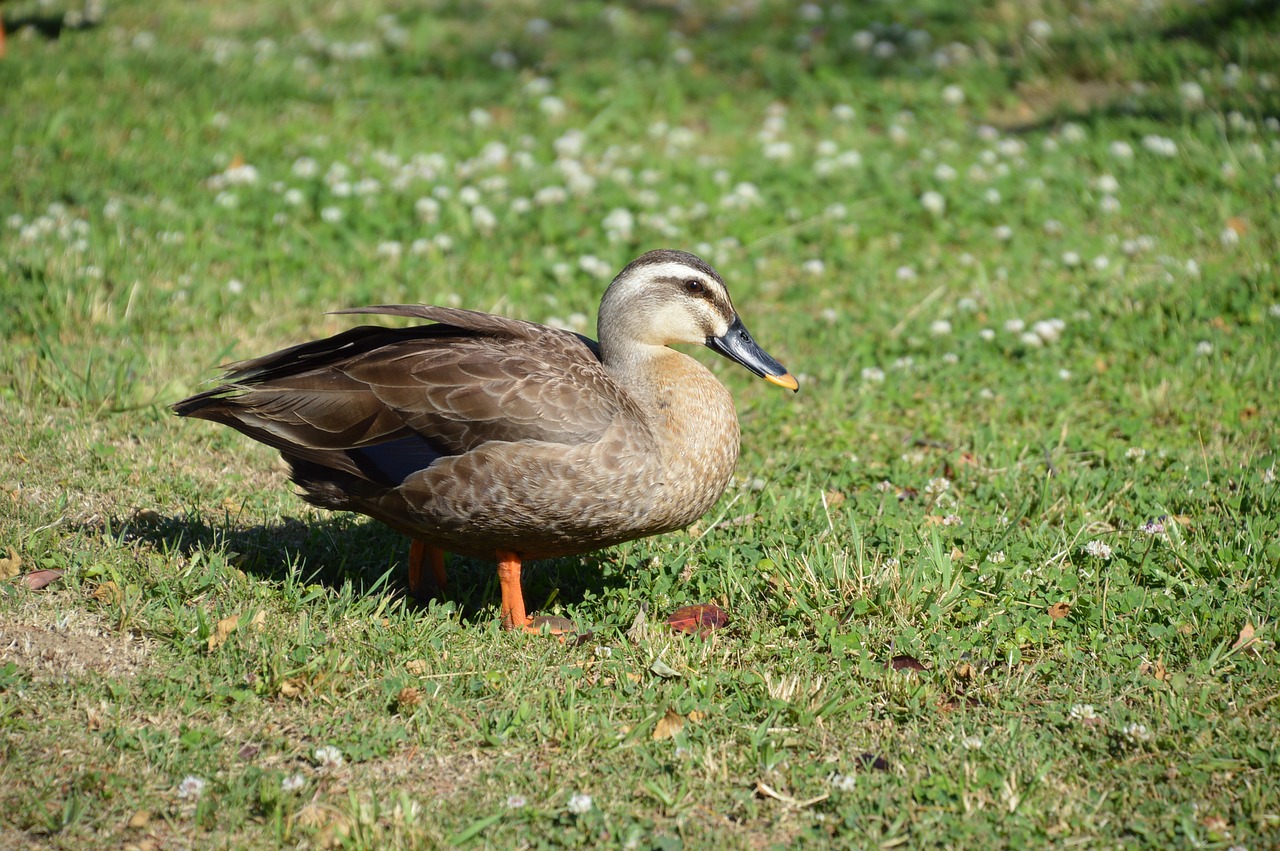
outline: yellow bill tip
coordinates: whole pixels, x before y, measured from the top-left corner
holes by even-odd
[[[788,372],[781,375],[764,375],[765,380],[773,384],[794,391],[798,391],[799,384],[796,378]]]

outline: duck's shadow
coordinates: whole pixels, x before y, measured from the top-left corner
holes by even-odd
[[[281,584],[293,579],[338,589],[350,584],[358,594],[391,594],[405,597],[412,608],[426,608],[430,603],[413,599],[407,587],[408,539],[376,522],[353,515],[336,514],[304,521],[294,518],[251,525],[229,518],[223,523],[209,523],[197,515],[133,517],[124,527],[125,536],[150,543],[160,550],[191,557],[197,553],[218,552],[247,574]],[[593,554],[585,557],[547,560],[526,564],[522,576],[525,601],[531,612],[541,612],[548,602],[575,604],[622,584],[617,573],[606,569],[609,559]],[[448,588],[441,602],[454,605],[463,623],[487,622],[498,617],[499,590],[494,562],[448,555]]]

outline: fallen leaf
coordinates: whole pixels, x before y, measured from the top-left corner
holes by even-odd
[[[405,663],[405,667],[407,672],[416,676],[420,676],[426,673],[428,665],[423,659],[414,659]]]
[[[665,663],[659,658],[654,660],[650,667],[650,671],[657,676],[668,679],[681,677],[680,673],[670,666]]]
[[[964,557],[964,551],[957,546],[953,546],[950,556],[953,563],[958,563],[962,561]]]
[[[899,671],[903,670],[916,671],[927,671],[926,666],[914,657],[906,654],[892,656],[889,666],[892,670]]]
[[[256,631],[261,631],[265,628],[266,610],[259,610],[254,615],[249,622],[248,626],[252,628]]]
[[[305,685],[305,680],[298,678],[292,678],[284,681],[280,684],[279,691],[280,695],[286,698],[292,698],[300,696],[303,692]]]
[[[1072,608],[1070,604],[1065,602],[1058,602],[1048,606],[1048,613],[1053,620],[1060,620],[1066,618],[1069,614]]]
[[[1242,236],[1248,233],[1249,226],[1246,220],[1238,216],[1233,216],[1228,219],[1226,223],[1227,227],[1236,232],[1237,234]]]
[[[686,720],[678,713],[669,708],[662,718],[657,722],[651,738],[656,741],[672,738],[682,730]]]
[[[140,810],[133,813],[128,822],[128,827],[132,829],[141,829],[147,826],[150,819],[150,813],[146,810]]]
[[[48,569],[31,572],[22,576],[20,581],[24,583],[29,590],[37,591],[43,589],[52,583],[60,579],[63,575],[62,571]]]
[[[238,751],[238,758],[243,761],[250,761],[254,759],[261,753],[261,747],[251,744],[245,744]]]
[[[925,515],[924,520],[926,526],[933,526],[942,525],[944,521],[943,517],[939,515]]]
[[[728,623],[728,617],[726,612],[718,606],[711,604],[699,604],[681,607],[666,619],[665,623],[675,631],[687,633],[696,633],[701,636],[706,637],[710,632],[723,627]]]
[[[692,723],[697,723],[701,721],[706,717],[704,712],[697,710],[693,710],[687,715],[687,720]]]
[[[1154,663],[1144,662],[1139,666],[1139,672],[1143,674],[1147,674],[1160,681],[1165,682],[1170,680],[1171,676],[1161,659],[1157,659]]]
[[[644,640],[647,636],[648,631],[646,609],[642,606],[635,616],[631,625],[626,633],[628,639],[634,643],[638,643]]]
[[[954,672],[956,677],[963,680],[968,680],[972,678],[975,672],[973,666],[966,662],[960,664],[956,667]]]
[[[99,584],[94,590],[90,596],[94,599],[105,604],[111,604],[118,603],[122,597],[119,588],[113,580],[108,580]]]
[[[864,752],[858,758],[864,768],[868,768],[880,771],[888,771],[890,767],[889,763],[883,758],[875,754]]]
[[[1253,647],[1257,642],[1255,635],[1255,629],[1251,623],[1247,622],[1240,632],[1235,642],[1232,646],[1231,651],[1234,652]]]
[[[239,627],[240,615],[233,615],[224,618],[218,621],[212,634],[208,637],[207,644],[207,650],[214,651],[225,643],[231,634]]]
[[[834,508],[846,501],[846,495],[839,491],[832,490],[824,492],[825,500],[828,508]]]
[[[8,579],[17,576],[21,573],[22,560],[16,549],[11,546],[7,548],[8,552],[8,557],[4,558],[0,558],[0,580]]]

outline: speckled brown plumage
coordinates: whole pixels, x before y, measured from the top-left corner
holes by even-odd
[[[692,358],[666,347],[671,342],[706,342],[776,383],[795,389],[794,378],[753,343],[736,317],[720,276],[694,255],[660,250],[640,257],[620,273],[601,302],[600,345],[570,332],[477,312],[430,306],[381,306],[342,312],[404,316],[437,323],[400,329],[363,327],[230,366],[223,385],[175,404],[177,414],[220,422],[281,451],[305,499],[321,507],[363,513],[436,548],[489,559],[502,552],[529,559],[575,554],[686,526],[708,511],[727,486],[739,454],[739,428],[731,397],[710,371]]]

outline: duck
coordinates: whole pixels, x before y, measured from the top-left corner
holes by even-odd
[[[709,368],[672,345],[704,345],[774,385],[798,392],[798,380],[754,340],[735,309],[722,276],[702,258],[677,249],[647,251],[624,267],[605,289],[598,313],[598,341],[570,331],[472,310],[428,305],[383,305],[339,310],[336,314],[396,316],[430,322],[406,327],[363,326],[224,367],[220,385],[171,405],[176,415],[220,423],[279,451],[302,498],[320,508],[364,514],[409,537],[408,589],[418,599],[445,592],[445,552],[496,562],[501,597],[500,620],[505,629],[563,634],[573,626],[562,618],[529,616],[523,599],[520,570],[527,561],[577,555],[687,527],[711,509],[729,485],[739,456],[740,429],[732,397]]]

